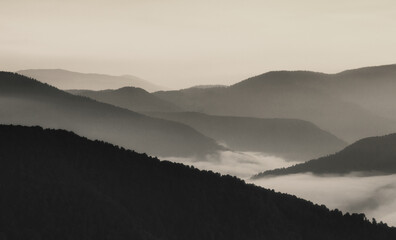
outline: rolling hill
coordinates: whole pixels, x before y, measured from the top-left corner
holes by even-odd
[[[98,141],[92,141],[63,130],[44,130],[39,127],[6,126],[0,125],[0,190],[2,194],[0,205],[0,238],[5,239],[56,239],[60,240],[79,239],[117,239],[152,240],[167,239],[171,240],[186,239],[194,240],[211,239],[221,240],[296,239],[312,239],[363,240],[367,239],[388,240],[396,238],[396,230],[381,223],[370,223],[363,214],[343,214],[337,210],[330,211],[324,206],[315,205],[299,198],[246,184],[241,180],[234,177],[221,175],[153,158]]]
[[[44,127],[59,128],[70,130],[93,139],[99,139],[111,142],[127,148],[132,148],[138,151],[160,156],[188,156],[205,154],[214,152],[223,148],[215,143],[215,141],[205,136],[188,126],[182,124],[161,119],[157,119],[113,106],[95,101],[85,97],[75,96],[21,75],[7,72],[0,72],[0,123],[30,125],[39,125]]]
[[[335,74],[327,74],[304,71],[284,71],[270,72],[253,77],[228,87],[204,89],[187,89],[176,91],[162,91],[154,93],[159,97],[180,107],[187,111],[193,111],[218,115],[269,118],[289,118],[305,120],[313,123],[321,128],[334,134],[344,140],[352,142],[365,137],[388,134],[396,131],[396,116],[394,119],[373,109],[374,103],[378,105],[383,102],[374,99],[384,99],[381,94],[385,91],[384,87],[378,90],[375,83],[383,75],[374,70],[378,67],[370,70],[371,74],[362,73],[354,75],[350,72]],[[391,71],[385,78],[389,83],[386,88],[386,93],[392,93],[396,91],[395,85],[389,75],[396,77]],[[392,94],[385,94],[388,104],[384,108],[394,108],[391,102],[396,101]],[[372,79],[371,84],[365,84],[370,81],[364,80],[362,75]],[[364,98],[372,99],[371,104],[367,104],[368,100],[359,101]],[[363,91],[363,86],[372,92]],[[354,92],[359,96],[352,99]],[[351,75],[356,76],[356,80],[351,79]],[[361,81],[360,86],[353,81]]]
[[[358,141],[335,154],[323,157],[303,163],[295,165],[291,167],[266,171],[255,176],[252,178],[258,178],[268,176],[293,174],[310,172],[316,174],[346,174],[355,172],[359,172],[364,175],[371,175],[392,174],[396,174],[396,134],[391,134],[386,136],[366,138]]]
[[[152,116],[182,123],[190,126],[207,136],[212,138],[219,142],[223,143],[232,149],[240,151],[246,151],[261,152],[281,157],[287,160],[298,161],[305,161],[310,159],[337,152],[346,146],[346,143],[333,135],[320,129],[313,124],[305,121],[293,119],[268,119],[241,117],[216,116],[193,112],[180,112],[176,113],[164,112],[151,112],[146,114]]]
[[[70,90],[67,92],[77,95],[88,97],[95,100],[128,109],[134,111],[140,112],[147,111],[180,111],[181,109],[175,105],[171,103],[165,101],[155,96],[140,88],[129,87],[125,87],[115,90],[104,90],[100,91],[82,90]]]
[[[335,152],[346,146],[346,143],[332,135],[305,121],[293,119],[266,119],[239,117],[214,116],[205,114],[190,112],[175,112],[181,110],[173,104],[167,102],[141,89],[128,87],[115,90],[91,91],[85,90],[73,90],[68,92],[78,95],[84,96],[120,107],[140,112],[153,117],[165,119],[182,123],[192,127],[205,135],[214,139],[226,145],[234,150],[262,152],[294,161],[304,161]]]
[[[136,87],[144,89],[147,91],[152,92],[165,89],[164,88],[137,77],[131,75],[115,76],[93,73],[84,73],[74,72],[66,70],[60,69],[30,69],[18,71],[19,74],[36,79],[41,82],[51,85],[63,90],[76,89],[101,90],[112,89],[116,89],[124,87]]]

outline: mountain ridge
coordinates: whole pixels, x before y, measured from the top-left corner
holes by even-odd
[[[218,115],[269,118],[294,118],[308,121],[348,142],[352,142],[365,137],[387,134],[396,131],[396,109],[391,103],[396,101],[394,94],[396,90],[396,71],[388,73],[394,77],[390,79],[386,78],[379,78],[368,83],[349,77],[340,78],[338,74],[328,74],[304,71],[284,71],[270,72],[247,79],[225,88],[215,89],[201,89],[154,92],[156,96],[173,103],[187,111],[192,111]],[[374,74],[369,78],[376,79]]]
[[[115,89],[128,86],[133,86],[142,88],[150,92],[157,91],[163,89],[163,88],[140,78],[132,75],[126,75],[116,76],[104,74],[94,73],[84,73],[62,69],[28,69],[17,71],[19,74],[34,78],[42,82],[47,83],[63,90],[78,89],[100,90],[111,89]]]
[[[120,107],[139,112],[148,111],[168,111],[172,112],[177,111],[181,111],[181,109],[175,105],[159,98],[149,93],[143,89],[139,88],[131,87],[123,87],[123,88],[112,90],[102,90],[98,91],[86,90],[68,90],[67,92],[71,93],[75,95],[84,96],[98,101],[103,102]]]

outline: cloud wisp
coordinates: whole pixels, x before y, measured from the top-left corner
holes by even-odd
[[[276,168],[291,166],[297,162],[288,162],[281,158],[273,156],[258,152],[249,152],[227,151],[221,151],[214,154],[208,155],[204,157],[183,158],[175,157],[168,157],[164,159],[174,162],[182,163],[186,165],[192,165],[197,168],[205,170],[210,170],[224,174],[233,175],[245,179],[249,178],[253,175],[259,172]]]

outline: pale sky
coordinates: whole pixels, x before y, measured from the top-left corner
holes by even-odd
[[[11,71],[35,68],[59,68],[83,72],[92,72],[117,75],[132,74],[158,84],[172,88],[179,88],[202,84],[231,84],[252,76],[273,70],[311,70],[331,73],[358,67],[396,63],[396,0],[278,0],[274,1],[258,0],[211,0],[67,0],[0,0],[0,70]]]

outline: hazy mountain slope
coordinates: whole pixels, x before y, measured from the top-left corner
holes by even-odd
[[[132,86],[137,88],[141,88],[149,92],[153,92],[162,90],[166,90],[169,89],[163,86],[160,86],[156,84],[150,82],[141,78],[131,75],[123,75],[119,77],[122,77],[128,79],[134,82]]]
[[[392,174],[396,173],[396,134],[391,134],[386,136],[365,138],[356,142],[337,153],[329,156],[323,157],[293,166],[288,168],[271,170],[257,175],[256,178],[272,175],[281,175],[297,173],[310,172],[317,174],[344,174],[354,172],[365,172],[368,174]]]
[[[134,239],[138,240],[157,239],[187,239],[191,240],[214,239],[218,240],[301,239],[335,239],[339,240],[396,239],[396,230],[381,224],[371,224],[365,219],[363,214],[343,215],[338,211],[330,211],[324,206],[319,206],[298,198],[246,184],[237,178],[198,170],[178,164],[164,162],[101,142],[94,142],[65,131],[11,126],[0,126],[0,188],[2,196],[0,203],[0,234],[3,239],[98,239]]]
[[[190,88],[193,89],[205,89],[216,88],[220,88],[227,87],[227,85],[223,85],[218,84],[214,85],[197,85]]]
[[[158,92],[154,93],[163,99],[178,105],[187,111],[195,111],[212,114],[235,116],[243,116],[267,118],[291,118],[309,121],[349,142],[365,137],[376,135],[381,135],[396,131],[396,122],[374,114],[369,109],[341,97],[333,91],[334,87],[328,87],[334,80],[332,75],[302,71],[289,72],[284,71],[266,73],[246,80],[226,88],[198,89],[191,89],[176,91]]]
[[[396,119],[396,105],[394,104],[396,101],[396,64],[390,65],[363,68],[345,71],[338,74],[334,75],[334,80],[329,83],[328,89],[330,89],[342,98],[360,105],[376,114],[392,119]]]
[[[31,69],[25,70],[18,71],[18,73],[38,80],[38,81],[49,84],[63,90],[72,89],[104,90],[107,89],[116,89],[129,86],[138,87],[150,92],[156,91],[165,89],[161,87],[151,83],[147,81],[134,76],[129,75],[119,76],[114,76],[102,74],[90,73],[84,73],[74,72],[66,70],[60,69]]]
[[[98,101],[111,104],[117,106],[131,110],[140,112],[145,111],[180,111],[181,109],[173,104],[165,101],[149,93],[144,90],[139,88],[129,87],[126,87],[115,90],[104,90],[100,91],[80,90],[69,90],[68,92],[76,95],[85,96]]]
[[[190,112],[168,113],[155,113],[151,112],[146,114],[156,117],[183,123],[192,127],[205,135],[225,144],[233,149],[241,151],[248,151],[263,152],[268,154],[282,157],[286,159],[295,161],[306,160],[337,152],[346,146],[346,143],[331,134],[320,129],[314,125],[308,122],[294,119],[267,119],[239,117],[216,116]]]
[[[149,117],[110,105],[98,102],[85,97],[75,96],[21,75],[5,72],[0,72],[0,122],[28,125],[40,125],[46,127],[59,128],[71,130],[93,139],[101,139],[129,148],[155,155],[166,156],[189,156],[197,154],[204,154],[221,149],[213,140],[199,133],[190,127],[179,123]]]

